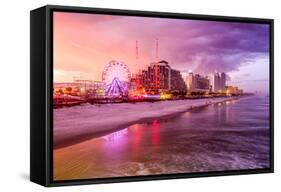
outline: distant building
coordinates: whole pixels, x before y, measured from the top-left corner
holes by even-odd
[[[238,88],[237,86],[225,86],[225,87],[222,91],[224,94],[229,95],[242,95],[243,94],[243,90]]]
[[[220,84],[221,82],[220,87],[223,88],[226,86],[226,74],[222,72],[220,75]]]
[[[194,74],[190,72],[187,77],[186,80],[187,89],[188,93],[208,93],[210,90],[210,82],[208,78],[209,77],[205,77],[198,74]]]
[[[187,91],[186,86],[186,85],[182,76],[180,72],[180,71],[173,69],[171,69],[170,76],[170,92],[174,94],[181,94],[185,95]]]
[[[216,73],[209,75],[210,84],[211,88],[211,92],[216,92],[214,93],[218,92],[224,88],[225,88],[226,84],[226,74],[222,72],[223,73],[220,73],[216,72]]]

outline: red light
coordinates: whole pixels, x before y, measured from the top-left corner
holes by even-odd
[[[159,143],[159,125],[160,127],[158,120],[153,120],[152,127],[152,141],[153,145],[158,145]]]

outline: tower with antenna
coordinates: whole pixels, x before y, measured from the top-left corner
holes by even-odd
[[[158,38],[156,38],[156,40],[155,44],[156,42],[155,46],[156,50],[155,48],[155,57],[157,63],[159,61],[159,57],[158,46]]]
[[[159,71],[158,66],[159,59],[158,46],[158,38],[156,38],[155,45],[155,61],[156,59],[154,66],[154,76],[153,80],[155,81],[153,81],[154,87],[154,91],[157,92],[158,92],[159,80],[158,73],[159,73],[158,69]]]
[[[136,65],[138,68],[138,40],[136,40],[135,44],[136,42],[135,47],[135,53]]]
[[[137,72],[136,73],[136,80],[135,78],[136,82],[136,87],[137,89],[141,88],[141,66],[139,66],[139,62],[138,61],[139,57],[139,53],[138,40],[136,40],[135,49],[135,60]]]

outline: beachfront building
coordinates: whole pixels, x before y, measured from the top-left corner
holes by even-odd
[[[230,96],[235,95],[241,95],[243,94],[243,90],[238,88],[237,86],[225,86],[224,90],[223,88],[222,90],[222,94],[223,93]]]
[[[98,97],[106,95],[105,94],[105,85],[104,83],[100,81],[80,80],[75,80],[74,82],[58,83],[54,83],[53,93],[54,97],[56,95],[62,95],[81,96],[89,96],[89,95]]]
[[[56,95],[71,95],[76,96],[80,95],[81,89],[82,91],[81,87],[82,89],[81,83],[75,82],[70,82],[68,83],[54,83],[53,88],[53,93],[54,97]]]
[[[170,88],[170,92],[174,94],[175,95],[185,95],[187,91],[185,82],[179,70],[171,69],[170,84],[171,85]]]
[[[168,62],[164,60],[161,61],[152,63],[145,69],[141,71],[141,83],[140,87],[144,88],[146,93],[148,94],[152,94],[167,93],[167,92],[175,94],[185,94],[186,92],[186,88],[185,83],[181,75],[180,71],[173,69],[169,66]],[[135,81],[137,82],[137,77]]]
[[[186,80],[187,90],[189,94],[197,94],[195,93],[202,94],[206,94],[210,92],[210,82],[208,78],[209,77],[202,76],[198,74],[194,74],[191,72],[190,72],[187,77]]]
[[[165,90],[169,90],[171,87],[171,69],[167,61],[159,61],[161,62],[151,63],[146,70],[142,70],[142,84],[147,92],[150,93],[158,93]]]
[[[226,86],[226,74],[222,72],[221,74],[220,72],[220,87],[223,88]]]
[[[226,74],[222,72],[223,73],[220,73],[216,72],[216,73],[209,75],[209,79],[211,88],[211,92],[217,93],[218,92],[222,91],[222,89],[224,89],[226,85]]]

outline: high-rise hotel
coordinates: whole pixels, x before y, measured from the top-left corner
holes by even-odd
[[[189,94],[196,93],[207,93],[211,92],[216,93],[224,89],[226,85],[226,74],[222,72],[223,73],[217,73],[217,72],[208,76],[198,75],[200,74],[194,74],[191,72],[190,71],[186,78],[186,82],[187,88]]]
[[[220,73],[216,72],[216,73],[209,75],[211,90],[211,92],[215,92],[215,93],[220,91],[221,90],[225,88],[226,84],[226,74],[222,72],[223,73]]]

